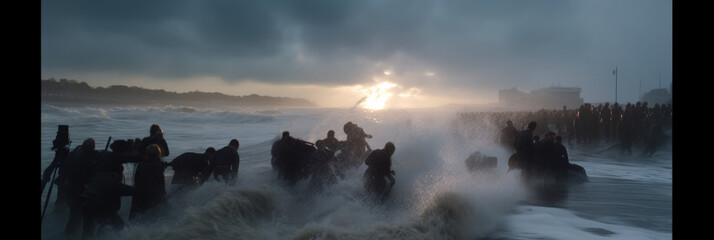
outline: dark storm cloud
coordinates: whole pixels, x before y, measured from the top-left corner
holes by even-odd
[[[156,76],[175,77],[227,72],[216,67],[224,65],[220,62],[227,61],[234,63],[278,55],[282,37],[274,17],[270,16],[271,7],[263,5],[261,1],[213,1],[208,2],[182,1],[119,1],[115,2],[93,1],[67,3],[62,1],[42,1],[42,57],[43,67],[51,68],[68,68],[84,71],[103,71],[138,72]]]
[[[483,87],[502,88],[517,86],[524,89],[542,87],[556,79],[566,82],[569,77],[600,71],[607,73],[608,69],[584,70],[589,67],[611,61],[605,68],[615,67],[618,57],[602,57],[599,53],[636,46],[642,54],[658,55],[649,48],[671,47],[671,42],[643,42],[642,37],[650,37],[668,30],[635,28],[627,29],[629,40],[607,38],[604,34],[617,34],[603,27],[622,28],[622,15],[631,15],[643,25],[657,17],[648,16],[651,6],[662,8],[659,3],[625,1],[605,2],[555,1],[364,1],[42,1],[41,49],[43,74],[79,72],[106,72],[157,78],[183,78],[203,76],[218,76],[227,81],[253,80],[277,83],[308,83],[334,85],[364,82],[388,68],[398,75],[410,76],[409,81],[400,84],[419,86],[433,84],[433,78],[418,75],[428,70],[436,73],[438,78],[457,88]],[[669,14],[659,25],[671,25],[671,17],[665,5],[657,14]],[[619,4],[618,8],[608,8],[606,4]],[[628,55],[620,58],[638,58]]]

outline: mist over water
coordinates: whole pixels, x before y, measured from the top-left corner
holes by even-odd
[[[167,162],[184,152],[203,152],[207,147],[222,148],[233,138],[240,140],[240,167],[236,184],[232,186],[211,179],[200,187],[178,190],[169,185],[173,172],[170,167],[165,171],[168,201],[136,221],[127,221],[131,198],[124,196],[119,213],[127,225],[122,231],[107,233],[102,239],[460,239],[639,239],[671,239],[671,152],[660,152],[647,162],[630,162],[569,148],[571,162],[584,166],[592,181],[571,188],[565,199],[542,201],[533,198],[533,193],[522,185],[519,171],[506,171],[509,152],[495,143],[494,135],[502,126],[487,121],[469,130],[455,119],[456,113],[453,109],[368,111],[360,109],[251,109],[172,106],[120,107],[42,105],[41,129],[42,172],[54,157],[51,147],[59,124],[69,125],[72,150],[88,137],[94,138],[98,149],[104,149],[107,140],[142,138],[148,135],[149,126],[155,122],[163,129],[171,154],[163,160]],[[270,165],[270,148],[282,131],[290,131],[292,136],[311,142],[325,138],[329,130],[334,130],[339,140],[347,138],[341,128],[349,120],[357,124],[374,137],[366,140],[373,149],[381,149],[388,140],[397,146],[392,161],[396,182],[387,200],[380,205],[366,200],[362,179],[366,166],[348,171],[344,179],[317,192],[308,192],[307,180],[290,187],[277,180]],[[67,217],[53,212],[54,191],[42,227],[42,239],[76,239],[61,234]],[[498,166],[492,171],[468,172],[463,161],[475,151],[498,158]],[[611,213],[613,203],[627,197],[633,206],[646,205],[656,209],[630,209],[627,216]],[[647,200],[627,194],[628,187],[651,186]],[[126,184],[133,184],[133,165],[125,164]],[[659,218],[657,223],[644,224],[633,221],[639,217]],[[597,204],[588,203],[584,197],[602,202]],[[618,184],[624,187],[613,190],[607,189]]]

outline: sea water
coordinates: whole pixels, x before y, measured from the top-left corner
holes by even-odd
[[[165,170],[168,198],[166,203],[142,216],[141,221],[127,221],[132,197],[123,197],[119,213],[127,225],[123,230],[102,234],[101,239],[376,239],[672,239],[672,163],[671,142],[661,148],[652,157],[624,156],[613,150],[608,150],[606,142],[587,146],[567,145],[571,163],[584,166],[590,181],[557,189],[524,187],[519,171],[507,171],[507,160],[511,153],[496,143],[496,134],[502,125],[486,121],[477,127],[467,128],[457,121],[455,109],[402,110],[324,109],[239,108],[235,107],[163,105],[139,106],[67,105],[43,103],[41,111],[41,173],[53,161],[52,141],[56,135],[58,125],[68,125],[73,149],[87,138],[94,138],[98,150],[103,150],[109,140],[142,138],[148,136],[150,124],[161,125],[171,154],[163,159],[167,162],[184,152],[204,152],[207,147],[222,148],[234,137],[240,141],[240,166],[235,186],[211,179],[198,188],[178,190],[169,184],[173,174],[171,167]],[[344,178],[318,192],[309,192],[306,180],[290,187],[278,180],[270,165],[270,148],[284,130],[293,136],[311,142],[325,138],[329,130],[334,130],[338,139],[347,139],[341,127],[349,121],[354,122],[374,137],[366,140],[373,149],[381,149],[389,140],[397,146],[392,161],[396,181],[386,202],[378,203],[367,200],[361,178],[366,166],[347,171]],[[62,233],[68,216],[54,209],[56,186],[51,194],[41,226],[42,239],[78,239],[78,235],[67,236]],[[468,172],[464,160],[475,151],[498,158],[496,169]],[[125,183],[132,185],[134,165],[127,162],[124,166]],[[41,209],[45,208],[48,185],[41,199]]]

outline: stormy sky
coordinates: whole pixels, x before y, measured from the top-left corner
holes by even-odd
[[[173,0],[168,1],[78,1],[53,0],[41,2],[41,79],[64,78],[87,82],[92,86],[127,85],[181,92],[193,91],[220,92],[233,95],[259,94],[264,95],[306,98],[325,107],[351,107],[379,83],[390,82],[391,105],[399,107],[425,106],[431,104],[497,102],[499,89],[516,88],[524,92],[554,86],[582,88],[581,96],[587,102],[615,102],[615,76],[612,71],[618,67],[617,102],[636,102],[641,94],[655,88],[669,88],[672,78],[672,2],[668,0],[557,0],[533,1],[489,0],[439,1],[417,0],[308,1],[225,1],[221,0],[203,1]]]

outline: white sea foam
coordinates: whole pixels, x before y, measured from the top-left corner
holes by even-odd
[[[503,232],[493,234],[492,237],[496,238],[501,237],[508,239],[551,239],[558,240],[581,239],[585,240],[592,239],[606,239],[610,240],[617,239],[646,239],[650,240],[655,239],[672,239],[672,234],[621,225],[610,224],[591,220],[580,217],[571,211],[565,209],[534,206],[520,206],[516,208],[515,213],[506,217],[506,219]]]

